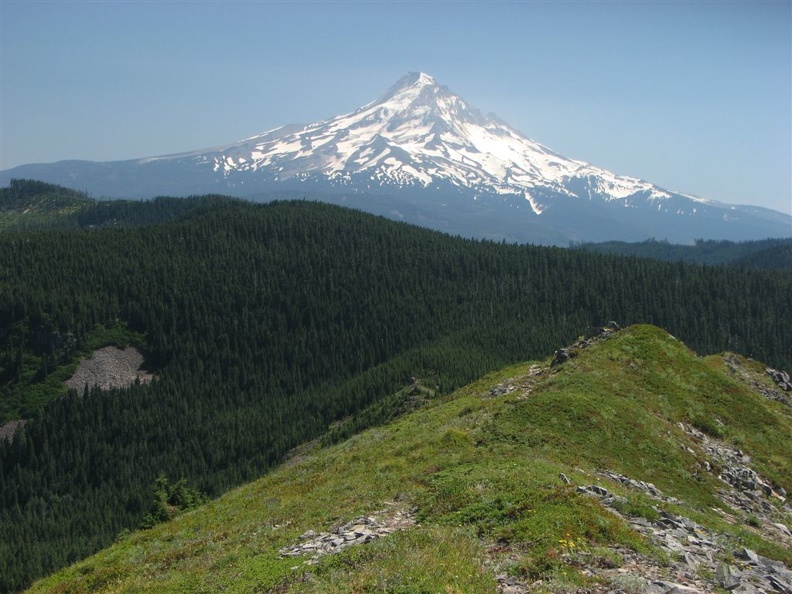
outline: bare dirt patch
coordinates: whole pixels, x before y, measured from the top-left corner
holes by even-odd
[[[141,368],[144,359],[142,354],[138,349],[131,347],[120,349],[114,346],[109,346],[93,352],[91,358],[81,361],[74,375],[66,382],[69,387],[81,392],[87,384],[90,387],[97,386],[103,389],[122,388],[130,385],[138,381],[142,383],[150,382],[153,376]]]

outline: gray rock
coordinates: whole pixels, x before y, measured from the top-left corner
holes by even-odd
[[[765,572],[773,574],[788,574],[792,577],[792,573],[787,569],[783,562],[757,555],[757,563]]]
[[[729,565],[724,562],[720,562],[716,568],[715,577],[718,584],[723,588],[731,591],[741,584],[741,572],[732,566]]]
[[[694,555],[689,552],[685,552],[683,555],[683,560],[684,564],[691,568],[697,568],[700,564]]]
[[[413,524],[414,519],[411,513],[398,511],[388,517],[383,518],[371,517],[361,517],[341,526],[330,532],[326,532],[318,535],[312,530],[307,531],[298,537],[299,543],[292,546],[281,548],[279,552],[284,557],[291,557],[311,554],[313,556],[304,563],[311,565],[315,564],[321,555],[336,553],[350,546],[367,543]]]
[[[498,582],[498,586],[497,590],[499,594],[526,594],[528,590],[527,586],[514,576],[509,576],[505,574],[498,574],[496,577],[496,581]]]
[[[792,594],[792,582],[787,580],[783,580],[777,576],[772,575],[767,577],[768,581],[775,589],[784,594]]]
[[[590,485],[588,486],[581,486],[577,488],[577,492],[593,495],[599,497],[607,497],[609,494],[608,490],[600,486],[596,485]]]
[[[786,525],[781,523],[773,523],[772,525],[779,529],[780,531],[788,536],[792,536],[792,533]]]
[[[743,548],[734,555],[738,558],[746,561],[752,565],[758,566],[760,563],[760,559],[758,555],[752,550],[747,548]]]
[[[568,351],[564,349],[560,349],[554,352],[554,358],[551,362],[551,367],[561,364],[567,361],[571,357]]]
[[[659,587],[659,590],[654,590],[664,594],[697,594],[701,591],[692,587],[677,583],[659,580],[652,582],[651,586]]]
[[[770,368],[766,368],[766,372],[779,388],[785,391],[789,391],[792,390],[792,379],[789,373],[785,371],[777,370]]]

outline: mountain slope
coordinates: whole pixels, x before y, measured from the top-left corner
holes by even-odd
[[[119,197],[150,197],[157,194],[178,195],[214,192],[246,196],[284,190],[358,196],[358,205],[394,217],[407,216],[408,220],[436,228],[448,220],[451,232],[471,236],[545,243],[615,240],[635,241],[655,237],[688,244],[698,238],[742,240],[792,235],[792,216],[756,207],[731,206],[670,191],[639,179],[619,175],[561,155],[515,131],[495,116],[483,115],[425,73],[409,73],[375,101],[351,113],[303,126],[287,126],[263,133],[231,145],[188,153],[109,163],[73,162],[22,166],[0,173],[0,181],[24,176],[88,189],[96,194]],[[423,210],[424,221],[409,218],[414,208]],[[387,196],[384,210],[370,195]],[[475,219],[464,214],[472,207]]]
[[[30,581],[106,546],[122,529],[137,526],[146,513],[150,486],[162,472],[213,496],[262,475],[291,448],[370,405],[385,408],[370,419],[387,417],[390,395],[424,378],[432,389],[444,394],[492,369],[552,352],[589,325],[613,319],[625,324],[650,320],[663,325],[704,354],[729,349],[760,357],[775,367],[792,368],[792,337],[781,320],[792,319],[792,275],[603,256],[577,251],[464,240],[340,208],[303,201],[256,205],[238,201],[196,198],[186,201],[181,219],[145,227],[0,233],[0,420],[30,419],[11,441],[0,440],[0,591],[25,587]],[[65,382],[86,351],[113,344],[139,346],[156,381],[124,390],[67,392]],[[133,204],[149,214],[161,201]]]
[[[267,477],[153,529],[122,537],[116,545],[35,585],[30,592],[364,592],[565,592],[582,588],[591,591],[711,592],[718,587],[780,589],[792,585],[787,567],[792,561],[791,511],[782,494],[792,488],[791,406],[767,397],[781,394],[758,363],[729,354],[702,359],[658,327],[636,326],[616,333],[606,331],[567,350],[573,357],[558,366],[547,360],[505,368],[390,424],[367,431],[339,445],[321,450],[305,448]]]

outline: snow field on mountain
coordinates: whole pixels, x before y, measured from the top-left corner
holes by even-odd
[[[626,198],[638,192],[648,192],[650,199],[667,198],[671,195],[637,179],[615,175],[582,162],[565,158],[520,134],[495,118],[482,115],[423,72],[404,77],[379,99],[351,113],[305,126],[295,132],[292,127],[267,132],[215,157],[214,169],[230,174],[236,171],[257,171],[281,163],[276,180],[314,173],[351,182],[351,175],[367,172],[366,178],[386,184],[428,186],[440,182],[448,182],[461,188],[473,188],[494,193],[526,196],[534,212],[540,214],[548,206],[529,192],[533,188],[544,188],[571,197],[578,197],[568,183],[586,176],[588,190],[607,201]]]

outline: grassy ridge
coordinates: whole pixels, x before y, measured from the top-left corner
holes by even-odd
[[[697,471],[701,453],[676,423],[706,425],[702,419],[716,420],[722,437],[752,455],[757,471],[792,492],[792,416],[788,407],[766,399],[731,377],[720,356],[701,359],[666,332],[652,326],[634,326],[584,350],[563,365],[551,368],[548,361],[516,365],[491,374],[388,425],[369,430],[333,447],[304,452],[267,476],[160,526],[124,537],[111,548],[37,583],[30,592],[434,592],[495,592],[497,571],[558,584],[586,585],[587,578],[561,560],[562,553],[576,547],[585,549],[590,559],[605,558],[617,563],[608,547],[615,544],[652,554],[651,546],[593,499],[576,493],[574,486],[598,481],[594,471],[608,469],[650,482],[683,502],[673,508],[706,525],[729,533],[761,553],[792,564],[792,554],[741,524],[727,525],[713,509],[727,506],[714,496],[719,486],[716,477]],[[305,530],[322,531],[378,509],[415,508],[418,524],[402,532],[324,558],[311,567],[298,558],[280,558],[278,548],[294,543]],[[634,510],[656,513],[640,495],[608,483],[608,489],[625,496]],[[563,471],[574,483],[567,486],[557,478]],[[754,380],[765,382],[759,371]]]

